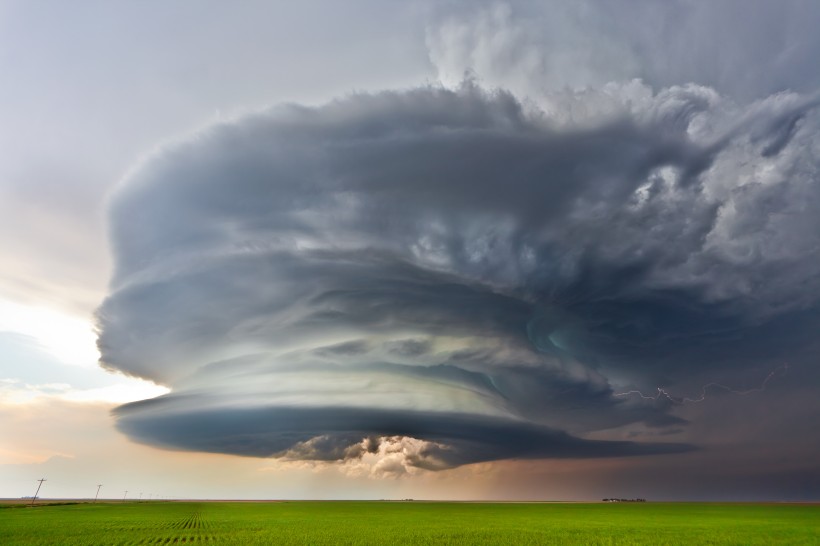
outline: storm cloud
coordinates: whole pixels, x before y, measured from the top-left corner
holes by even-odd
[[[506,458],[601,457],[682,452],[698,445],[663,440],[688,426],[671,400],[616,395],[628,389],[697,389],[708,382],[761,380],[789,354],[807,354],[820,324],[820,185],[820,118],[817,95],[782,93],[741,105],[711,88],[692,84],[653,89],[637,80],[560,95],[567,111],[604,112],[569,122],[501,90],[487,90],[469,80],[456,89],[429,87],[348,96],[318,107],[286,105],[213,126],[158,150],[129,175],[111,199],[110,230],[115,267],[109,295],[98,311],[103,366],[170,386],[171,394],[117,408],[118,428],[135,440],[165,448],[296,459],[335,460],[357,458],[401,437],[420,441],[406,464],[431,470]],[[631,424],[654,429],[645,442],[591,439],[595,433]]]

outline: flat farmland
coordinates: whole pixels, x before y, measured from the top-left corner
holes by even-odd
[[[820,545],[820,506],[791,504],[724,504],[670,503],[601,504],[593,503],[464,503],[426,502],[152,502],[45,504],[31,507],[20,504],[0,504],[0,543],[6,546],[52,544],[71,545],[225,544],[246,545],[419,545],[424,544],[457,545],[480,544],[505,545],[564,544],[613,545],[741,544],[748,545],[793,544]]]

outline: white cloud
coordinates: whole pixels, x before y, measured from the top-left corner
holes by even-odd
[[[96,367],[100,356],[96,346],[96,335],[92,321],[42,306],[28,305],[0,299],[0,331],[13,332],[32,337],[42,348],[50,353],[62,363],[89,368]]]
[[[105,386],[93,388],[78,388],[66,383],[30,384],[14,379],[0,379],[0,401],[9,404],[25,404],[32,403],[46,399],[52,399],[82,403],[106,403],[119,404],[151,398],[168,393],[170,389],[155,384],[149,381],[121,376],[114,376],[118,382]],[[101,371],[101,374],[105,373],[108,377],[115,375]]]

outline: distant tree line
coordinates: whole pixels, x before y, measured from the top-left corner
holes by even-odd
[[[640,498],[631,499],[619,498],[605,498],[601,500],[604,502],[646,502],[646,499]]]

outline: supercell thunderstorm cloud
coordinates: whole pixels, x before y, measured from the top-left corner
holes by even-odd
[[[655,88],[638,80],[553,95],[550,109],[468,80],[457,88],[429,87],[353,95],[316,107],[287,105],[212,126],[158,150],[133,171],[111,198],[110,226],[115,268],[109,295],[97,313],[104,366],[170,386],[172,393],[117,408],[118,428],[135,441],[166,448],[296,460],[343,461],[402,446],[406,466],[431,470],[502,459],[610,457],[677,453],[701,449],[697,442],[662,439],[691,425],[670,397],[622,396],[631,390],[654,394],[658,386],[694,399],[710,381],[755,387],[790,354],[806,354],[815,343],[820,292],[820,113],[816,94],[784,92],[741,104],[710,87],[693,84]],[[655,432],[633,439],[603,438],[599,435],[627,426]]]

